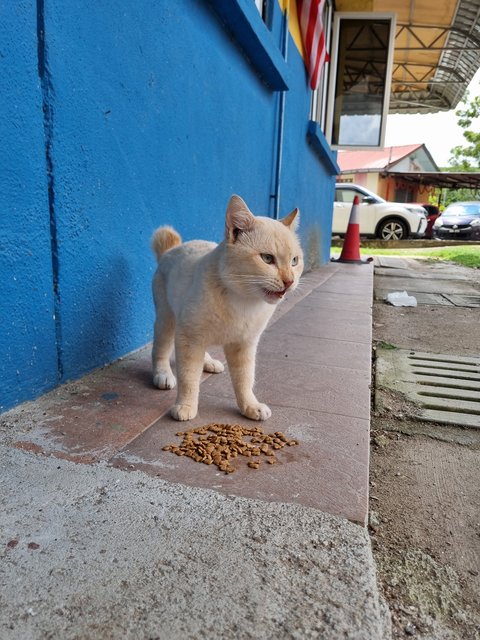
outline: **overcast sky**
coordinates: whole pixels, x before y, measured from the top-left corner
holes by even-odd
[[[455,110],[433,114],[423,114],[389,115],[387,119],[385,146],[392,146],[424,143],[439,167],[447,166],[450,155],[450,150],[455,146],[464,145],[463,130],[458,126]],[[478,71],[468,88],[470,93],[470,97],[480,95],[480,71]],[[480,122],[477,122],[476,129],[480,129]]]

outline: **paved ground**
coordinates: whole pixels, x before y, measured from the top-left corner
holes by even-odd
[[[304,277],[301,291],[280,307],[260,346],[256,391],[273,409],[273,417],[261,427],[267,432],[281,431],[300,443],[277,452],[278,463],[253,470],[236,460],[237,470],[230,475],[162,450],[164,445],[178,442],[179,425],[165,415],[175,395],[151,387],[147,349],[2,416],[0,435],[0,460],[5,489],[1,496],[0,528],[2,539],[0,630],[1,639],[86,638],[257,638],[388,639],[388,618],[377,590],[369,537],[365,527],[368,504],[371,342],[373,266],[329,264]],[[202,385],[199,416],[189,427],[215,422],[247,422],[237,414],[227,374],[207,376]]]
[[[376,271],[373,333],[377,367],[376,409],[372,417],[370,527],[379,580],[392,614],[394,639],[415,636],[422,640],[472,640],[480,638],[480,543],[478,487],[480,483],[480,412],[478,397],[480,351],[478,337],[480,310],[474,303],[480,292],[480,272],[446,263],[432,264],[424,261],[389,258]],[[395,308],[382,301],[382,292],[396,290],[398,284],[420,300],[417,308]],[[464,300],[461,306],[445,302],[446,297]],[[436,304],[441,296],[444,302]]]
[[[272,420],[260,425],[266,432],[281,431],[300,444],[277,451],[278,463],[253,470],[236,460],[237,471],[229,475],[162,450],[164,445],[181,441],[175,434],[181,427],[166,416],[175,395],[151,387],[148,348],[0,417],[1,512],[0,633],[2,640],[58,638],[197,639],[250,638],[389,639],[389,617],[377,588],[377,578],[392,610],[394,638],[414,635],[425,640],[461,640],[478,636],[478,501],[480,430],[418,420],[418,408],[397,391],[394,376],[374,416],[370,533],[374,552],[366,529],[368,490],[373,277],[372,266],[329,264],[304,278],[301,291],[281,306],[260,344],[257,392],[273,408]],[[452,266],[377,259],[373,326],[376,347],[395,353],[425,352],[478,359],[478,280],[470,271]],[[204,376],[199,416],[190,426],[222,421],[252,426],[236,412],[228,375]],[[403,288],[419,299],[417,308],[394,308],[382,302],[384,292]]]

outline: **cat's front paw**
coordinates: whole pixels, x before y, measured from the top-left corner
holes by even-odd
[[[270,409],[266,404],[259,403],[255,405],[249,405],[241,409],[241,414],[253,420],[257,420],[261,421],[266,420],[271,417],[272,413]]]
[[[160,389],[171,389],[175,388],[176,384],[176,380],[175,376],[171,373],[164,371],[159,372],[155,373],[153,378],[153,382],[156,387]]]
[[[197,409],[189,405],[183,404],[177,404],[172,407],[170,411],[170,415],[176,420],[181,421],[187,421],[193,419],[197,414]]]

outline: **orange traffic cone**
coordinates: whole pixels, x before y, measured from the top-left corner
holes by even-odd
[[[355,195],[353,202],[348,225],[340,258],[334,261],[346,263],[352,263],[365,264],[374,260],[371,257],[366,260],[362,260],[360,254],[360,229],[359,218],[360,214],[359,207],[359,197]]]

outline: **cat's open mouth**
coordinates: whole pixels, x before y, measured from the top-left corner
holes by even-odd
[[[267,299],[268,300],[273,301],[282,299],[285,294],[286,294],[287,290],[288,289],[284,289],[279,291],[274,291],[267,289],[263,289],[263,293],[264,292]]]

